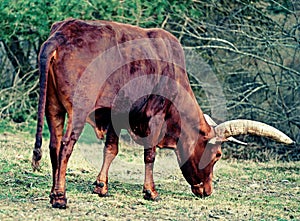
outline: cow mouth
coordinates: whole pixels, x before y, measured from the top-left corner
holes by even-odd
[[[204,182],[199,183],[201,184],[191,185],[191,189],[194,195],[198,197],[203,198],[208,196],[211,195],[212,191],[211,192],[211,188],[206,189],[203,183]]]

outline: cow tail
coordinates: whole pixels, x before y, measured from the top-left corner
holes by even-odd
[[[49,38],[41,47],[41,48],[39,56],[39,71],[40,75],[39,76],[40,90],[39,94],[38,113],[37,123],[36,136],[35,144],[33,152],[32,162],[32,166],[34,171],[38,169],[39,169],[41,157],[42,157],[42,148],[41,150],[42,142],[42,133],[44,122],[45,109],[46,101],[47,86],[49,69],[50,67],[50,63],[57,48],[57,44],[54,38]]]

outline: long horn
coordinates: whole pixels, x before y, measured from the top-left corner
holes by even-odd
[[[235,138],[230,136],[231,137],[227,137],[226,140],[231,142],[246,146],[248,145],[248,144],[239,140]],[[215,127],[217,126],[217,124],[209,115],[205,114],[204,115],[204,116],[207,122],[210,126]]]
[[[217,137],[227,138],[232,136],[244,134],[250,134],[260,136],[267,137],[279,142],[286,144],[291,144],[295,143],[295,142],[282,132],[275,128],[267,124],[256,121],[240,119],[238,120],[233,120],[222,123],[215,127],[215,130]]]

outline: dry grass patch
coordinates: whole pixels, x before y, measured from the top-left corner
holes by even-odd
[[[216,164],[214,184],[215,189],[213,195],[205,199],[199,199],[193,196],[187,183],[184,179],[179,169],[173,152],[168,150],[159,150],[155,170],[155,178],[157,187],[162,199],[158,202],[145,201],[141,192],[142,188],[144,172],[143,159],[143,149],[134,145],[130,146],[121,143],[119,155],[113,163],[110,172],[110,197],[100,198],[92,193],[93,183],[99,171],[102,159],[102,145],[93,141],[89,144],[78,142],[70,161],[67,177],[67,186],[68,208],[64,210],[52,209],[48,197],[51,186],[50,160],[48,154],[47,141],[44,142],[44,154],[42,162],[42,170],[37,173],[33,173],[30,165],[33,140],[13,135],[0,135],[0,220],[209,220],[213,219],[224,220],[297,220],[300,216],[299,206],[300,202],[300,192],[299,188],[300,178],[300,162],[275,162],[256,163],[251,161],[222,160]]]

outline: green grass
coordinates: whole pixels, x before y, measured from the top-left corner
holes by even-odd
[[[80,142],[76,145],[74,152],[69,163],[67,178],[67,186],[68,208],[64,210],[53,209],[49,203],[48,197],[52,182],[48,152],[48,141],[44,141],[43,150],[42,171],[33,173],[31,167],[31,154],[34,141],[30,138],[23,139],[24,135],[0,134],[0,220],[215,220],[297,220],[300,216],[300,162],[278,162],[274,161],[262,163],[257,163],[252,161],[232,160],[222,160],[216,164],[214,182],[214,193],[208,198],[200,199],[193,196],[187,183],[182,176],[172,151],[168,150],[159,150],[155,170],[156,185],[161,197],[161,201],[155,202],[145,201],[141,192],[143,181],[143,149],[135,145],[131,146],[121,144],[120,153],[111,167],[110,174],[110,196],[102,199],[91,193],[93,189],[93,183],[98,173],[101,164],[102,144],[87,137],[90,143]]]

